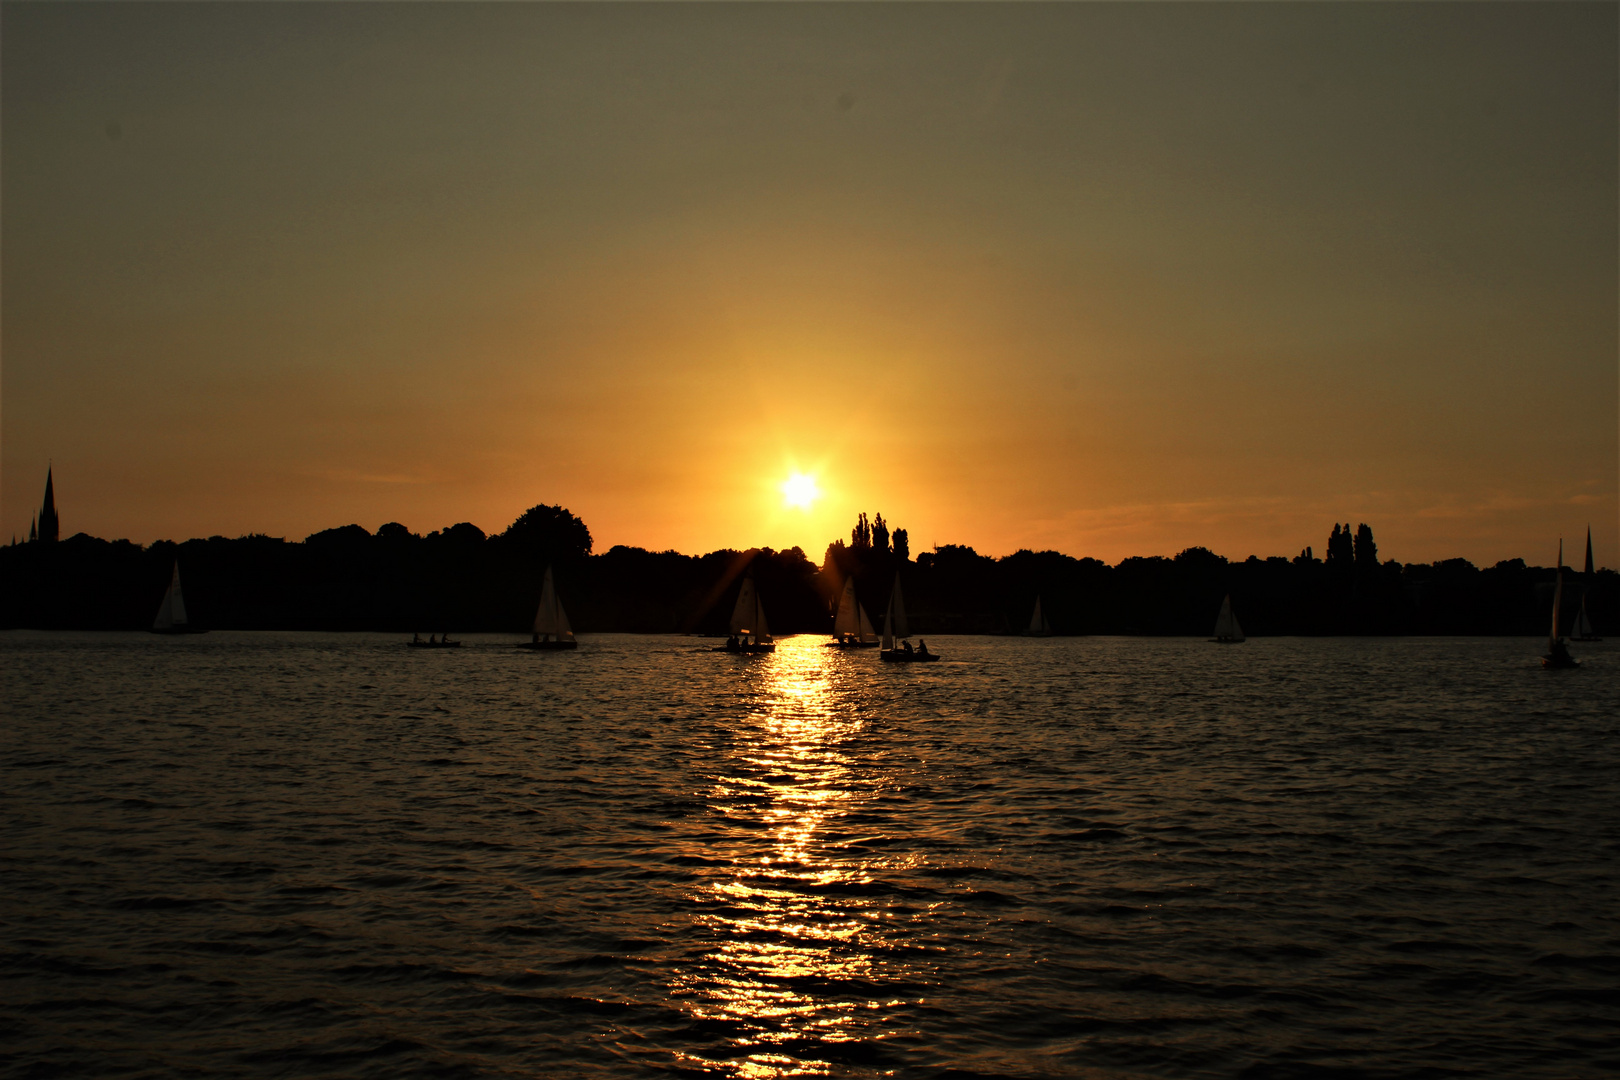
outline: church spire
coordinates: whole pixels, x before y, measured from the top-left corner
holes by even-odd
[[[52,471],[49,466],[43,505],[38,519],[39,539],[48,542],[53,542],[59,540],[59,521],[55,506]]]

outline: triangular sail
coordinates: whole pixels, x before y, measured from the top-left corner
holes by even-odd
[[[877,638],[876,632],[865,610],[857,600],[856,609],[858,617],[858,632],[859,640],[863,642],[870,642]]]
[[[1215,625],[1214,634],[1217,640],[1230,641],[1242,641],[1244,637],[1241,627],[1233,611],[1230,597],[1228,593],[1223,599],[1223,603]]]
[[[894,621],[895,591],[892,589],[885,615],[881,641],[881,648],[886,651],[894,649],[895,643],[893,628]]]
[[[1041,598],[1037,596],[1027,633],[1033,635],[1045,634],[1050,632],[1050,626],[1043,613]]]
[[[562,607],[555,588],[552,568],[548,566],[544,576],[541,598],[534,621],[533,630],[536,635],[548,635],[554,639],[561,640],[572,636],[570,624]]]
[[[744,580],[730,621],[730,630],[731,634],[746,635],[752,634],[757,637],[765,637],[770,634],[751,572]]]
[[[890,614],[885,620],[885,634],[888,635],[890,625],[890,615],[892,618],[893,636],[902,639],[908,638],[910,634],[901,585],[900,578],[896,575],[891,593],[889,610]]]
[[[1586,609],[1586,598],[1583,591],[1580,607],[1574,625],[1574,636],[1578,638],[1589,638],[1593,636],[1593,630]]]
[[[763,605],[762,598],[757,589],[754,589],[754,598],[753,633],[756,639],[768,639],[771,635]]]
[[[860,631],[859,620],[856,611],[855,584],[853,576],[846,581],[835,619],[834,631],[835,635],[858,635]]]
[[[187,619],[178,569],[177,560],[174,564],[170,585],[166,591],[153,624],[153,629],[166,630],[186,625]]]
[[[1590,527],[1588,527],[1586,543],[1584,570],[1584,575],[1589,582],[1594,572],[1594,565]]]
[[[1555,652],[1559,645],[1561,616],[1562,580],[1562,544],[1560,540],[1556,581],[1555,585],[1549,641],[1549,652]]]

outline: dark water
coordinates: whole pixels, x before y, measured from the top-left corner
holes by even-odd
[[[1187,640],[941,638],[949,662],[907,671],[791,638],[774,657],[747,659],[695,651],[696,639],[595,637],[573,655],[531,655],[475,641],[458,652],[418,653],[384,637],[215,633],[198,637],[1,634],[0,1070],[28,1076],[572,1076],[1585,1077],[1620,1070],[1620,655],[1611,644],[1580,647],[1581,671],[1541,672],[1533,640],[1256,640],[1234,648]]]

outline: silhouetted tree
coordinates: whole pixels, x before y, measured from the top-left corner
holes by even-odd
[[[851,548],[859,552],[863,552],[869,549],[872,544],[871,528],[865,512],[858,515],[858,521],[851,534],[852,539]]]
[[[1361,569],[1374,569],[1378,567],[1377,551],[1371,528],[1366,523],[1362,523],[1358,525],[1354,540],[1354,560],[1357,567]]]
[[[498,537],[507,546],[542,563],[583,558],[591,553],[593,543],[589,530],[581,520],[560,506],[538,505],[525,511]]]
[[[895,559],[900,562],[905,562],[909,560],[909,541],[907,529],[897,527],[892,534],[892,549]]]
[[[1354,543],[1349,524],[1345,523],[1342,528],[1336,523],[1328,541],[1326,564],[1330,569],[1342,572],[1349,570],[1354,563]]]
[[[881,514],[877,513],[871,527],[871,545],[875,551],[885,554],[889,552],[889,530]]]

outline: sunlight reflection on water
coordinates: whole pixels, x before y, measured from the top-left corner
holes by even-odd
[[[695,896],[699,922],[715,946],[675,984],[676,995],[696,1019],[737,1025],[731,1060],[689,1058],[692,1064],[746,1078],[828,1075],[834,1064],[816,1054],[812,1047],[869,1038],[860,1013],[877,1002],[817,992],[831,986],[870,985],[877,980],[873,921],[857,912],[860,885],[872,880],[867,862],[840,845],[840,822],[876,788],[874,775],[857,776],[844,747],[866,724],[852,703],[836,694],[830,665],[837,662],[814,636],[782,640],[775,654],[741,662],[754,664],[757,698],[748,722],[727,760],[718,764],[710,801],[744,827],[739,839],[755,850],[734,860],[730,873],[713,877]],[[747,834],[763,828],[766,842]]]

